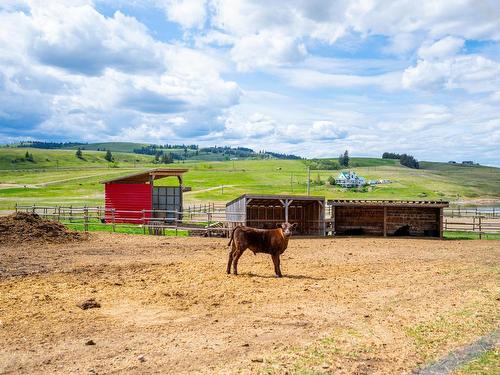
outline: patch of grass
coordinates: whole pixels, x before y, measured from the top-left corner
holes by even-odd
[[[115,232],[118,233],[133,234],[137,235],[148,234],[147,229],[146,230],[142,227],[137,225],[126,225],[115,224]],[[113,232],[113,228],[110,224],[105,225],[101,224],[89,224],[88,229],[91,232],[95,231],[106,232]],[[165,229],[165,236],[171,236],[188,237],[188,231],[184,230],[178,230],[176,234],[175,229]],[[62,221],[62,223],[71,230],[80,231],[84,231],[83,223],[71,223]]]
[[[351,328],[345,327],[335,329],[331,336],[316,341],[306,346],[301,346],[293,347],[272,357],[267,359],[264,366],[260,369],[259,374],[265,374],[274,375],[286,373],[304,375],[312,375],[330,373],[335,373],[338,360],[340,358],[359,367],[361,373],[368,371],[369,363],[373,359],[373,355],[375,348],[372,344],[368,344],[361,342],[364,338],[363,333],[357,331]],[[366,367],[365,371],[360,369]],[[350,345],[354,344],[354,348]]]
[[[478,233],[463,231],[445,231],[444,234],[444,238],[448,240],[475,240],[479,239],[479,235]],[[494,240],[500,240],[500,233],[487,233],[481,235],[481,239]]]
[[[499,313],[493,295],[486,303],[473,305],[469,308],[454,312],[444,316],[439,316],[432,320],[413,325],[408,328],[406,332],[408,336],[412,339],[417,353],[423,362],[428,362],[443,354],[443,349],[449,346],[455,347],[467,344],[471,337],[476,337],[485,335],[495,329],[499,318]]]
[[[500,348],[496,348],[485,352],[475,359],[468,363],[460,367],[460,368],[453,372],[453,375],[500,375]]]

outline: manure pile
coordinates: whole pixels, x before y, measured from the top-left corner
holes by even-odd
[[[31,213],[18,212],[8,216],[0,217],[0,244],[32,242],[46,243],[62,243],[87,239],[86,235],[76,232],[70,230],[60,223],[54,221],[43,219],[39,215]]]

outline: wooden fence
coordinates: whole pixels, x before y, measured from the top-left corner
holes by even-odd
[[[489,208],[473,207],[466,207],[458,206],[456,207],[444,208],[444,215],[448,217],[477,217],[481,216],[487,218],[500,218],[500,209],[493,207]]]
[[[477,233],[480,239],[484,236],[488,234],[493,234],[500,233],[500,219],[491,218],[480,216],[467,217],[461,216],[463,217],[445,217],[443,223],[443,230],[453,232],[468,232]],[[460,218],[464,218],[461,221]]]
[[[121,228],[132,228],[141,230],[145,234],[152,234],[163,235],[169,230],[177,235],[182,231],[186,231],[190,234],[209,236],[227,236],[229,228],[226,216],[225,205],[219,204],[189,205],[181,213],[172,211],[160,210],[152,210],[130,211],[107,209],[101,206],[49,206],[27,205],[16,205],[16,211],[29,212],[35,213],[43,217],[79,227],[85,231],[89,231],[90,227],[114,232]],[[443,230],[453,232],[464,232],[477,233],[480,239],[486,234],[500,233],[500,217],[497,211],[492,211],[489,216],[483,214],[471,216],[475,210],[467,210],[461,209],[459,217],[458,211],[452,212],[445,210],[445,216],[443,222]],[[167,213],[174,213],[173,217],[165,218]],[[329,224],[334,219],[326,219]]]
[[[199,209],[190,208],[181,212],[162,210],[149,210],[133,211],[109,209],[99,206],[92,207],[88,206],[79,207],[69,206],[58,206],[16,205],[15,212],[28,212],[37,214],[42,217],[78,227],[86,231],[91,227],[99,229],[109,229],[115,233],[119,228],[126,229],[142,229],[143,234],[152,234],[163,235],[169,230],[174,231],[177,236],[180,231],[186,231],[192,234],[211,236],[227,236],[228,229],[224,211],[215,210],[213,206]]]

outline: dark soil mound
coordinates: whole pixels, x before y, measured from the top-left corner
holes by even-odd
[[[43,219],[37,214],[19,212],[5,217],[0,217],[0,244],[18,243],[27,242],[40,242],[61,243],[86,239],[86,236],[80,233],[68,230],[63,224],[54,221]]]

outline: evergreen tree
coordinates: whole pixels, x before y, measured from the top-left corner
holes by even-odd
[[[400,164],[407,167],[417,169],[419,169],[419,164],[418,162],[413,156],[405,154],[401,154],[403,155],[400,155]]]
[[[172,153],[168,152],[170,153],[163,153],[161,157],[161,163],[166,164],[170,164],[174,161]]]
[[[343,157],[344,166],[347,167],[349,164],[349,157],[348,152],[349,151],[345,150]]]
[[[163,153],[161,151],[157,151],[155,154],[155,157],[154,162],[156,163],[160,162],[160,159]]]
[[[349,163],[349,157],[347,149],[344,153],[345,154],[341,154],[338,159],[340,167],[348,167]]]
[[[105,157],[105,161],[106,160],[109,162],[113,162],[114,160],[113,156],[110,150],[107,150]]]
[[[25,160],[31,162],[35,162],[33,154],[28,152],[29,151],[26,151],[25,156]]]
[[[78,148],[75,154],[77,158],[82,159],[83,159],[83,154],[80,148]]]

